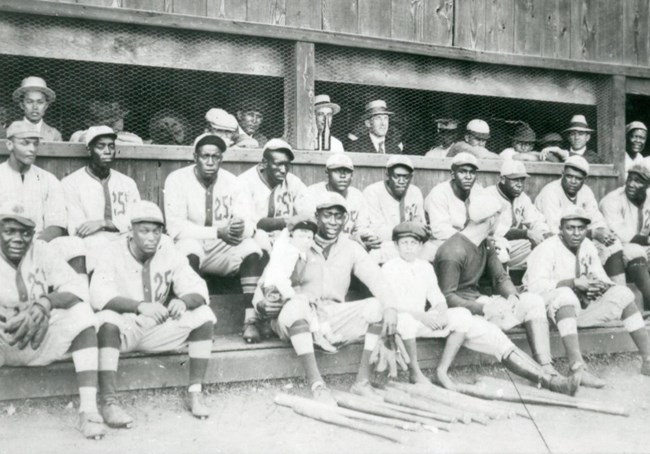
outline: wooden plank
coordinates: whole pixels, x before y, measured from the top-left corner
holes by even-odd
[[[247,21],[273,25],[284,25],[286,17],[286,7],[285,0],[239,0],[243,2],[247,1]]]
[[[452,46],[454,37],[454,0],[424,0],[424,25],[423,36],[417,35],[417,41],[445,46]]]
[[[150,11],[165,11],[165,0],[122,0],[122,8],[145,10]]]
[[[637,94],[646,96],[650,96],[650,79],[640,79],[627,77],[626,80],[626,94]]]
[[[322,10],[320,0],[286,0],[286,25],[295,27],[321,30],[322,26]]]
[[[206,0],[173,0],[172,12],[176,14],[182,14],[200,16],[207,16],[207,5]]]
[[[323,30],[346,33],[358,33],[358,0],[321,0],[322,10],[322,26]]]
[[[424,36],[424,2],[421,0],[414,1],[391,1],[391,38],[396,39],[415,41],[422,41]]]
[[[622,62],[624,53],[624,32],[623,28],[624,24],[623,18],[624,14],[624,7],[623,2],[619,1],[605,0],[598,0],[596,8],[597,14],[596,59],[600,61],[617,62]]]
[[[391,7],[392,0],[358,0],[358,33],[366,36],[391,37],[391,24],[392,20]]]
[[[650,61],[649,39],[650,40],[649,32],[650,12],[649,14],[650,3],[646,0],[629,0],[624,2],[624,23],[623,27],[624,35],[624,45],[623,60],[625,63],[639,65],[647,65]]]
[[[285,132],[284,136],[295,148],[308,149],[312,147],[315,135],[315,120],[313,107],[315,63],[315,46],[311,43],[298,42],[294,44],[293,54],[284,80]]]
[[[619,176],[619,184],[623,184],[625,176],[625,149],[626,145],[625,128],[625,107],[626,81],[624,76],[611,76],[599,94],[597,110],[598,138],[599,152],[604,158],[604,162],[613,164]]]
[[[485,7],[485,50],[504,53],[512,53],[514,49],[514,0],[487,0]]]
[[[121,0],[73,0],[77,3],[83,5],[95,6],[104,7],[114,7],[118,8],[122,6],[121,4]]]
[[[515,29],[514,38],[515,42],[514,49],[515,53],[530,55],[541,55],[542,51],[543,32],[544,6],[545,0],[515,0]]]
[[[247,16],[247,4],[245,0],[207,0],[207,16],[222,19],[230,19],[234,20],[245,21]]]
[[[456,8],[454,18],[454,46],[470,49],[479,50],[484,50],[486,46],[486,34],[484,18],[487,10],[487,4],[488,0],[464,0],[466,1],[456,2]]]
[[[571,58],[583,60],[595,60],[597,56],[596,49],[597,19],[596,0],[575,0],[572,2],[571,21]]]
[[[571,51],[571,36],[569,31],[571,24],[571,0],[548,0],[543,3],[544,7],[543,14],[543,36],[541,50],[541,55],[545,57],[558,58],[569,58]]]

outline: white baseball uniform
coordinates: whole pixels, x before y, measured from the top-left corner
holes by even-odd
[[[649,246],[630,242],[637,235],[647,236],[650,232],[650,199],[646,199],[645,203],[639,207],[630,202],[625,193],[625,187],[620,187],[607,194],[600,202],[600,209],[609,227],[617,236],[623,244],[624,257],[627,262],[636,258],[648,258]]]
[[[479,185],[475,183],[466,202],[460,199],[454,194],[451,184],[451,179],[438,184],[432,189],[425,199],[424,204],[427,217],[433,238],[437,243],[441,243],[449,238],[464,228],[467,223],[467,210],[473,196],[482,191],[484,189]]]

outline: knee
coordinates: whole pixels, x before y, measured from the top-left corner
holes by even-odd
[[[542,297],[536,294],[530,293],[525,293],[520,296],[520,302],[524,305],[525,311],[527,315],[526,319],[541,318],[546,318],[546,309],[544,301]]]
[[[627,286],[617,285],[612,287],[607,291],[605,296],[611,301],[615,303],[617,307],[623,309],[632,303],[635,304],[635,298],[634,294]]]
[[[100,346],[103,344],[112,344],[114,339],[120,339],[120,335],[121,333],[119,327],[111,323],[102,324],[97,333],[98,341],[100,342]]]
[[[298,320],[308,320],[310,313],[310,307],[308,302],[302,298],[293,298],[285,303],[278,316],[278,323],[279,325],[288,329]]]
[[[204,258],[204,254],[202,245],[199,241],[195,240],[182,240],[176,243],[176,247],[183,255],[188,256],[193,255],[197,257],[201,263]]]
[[[457,332],[462,332],[466,333],[468,331],[473,319],[473,315],[468,309],[464,308],[452,308],[447,311],[449,324],[448,325],[449,330]]]
[[[399,313],[396,328],[398,333],[403,339],[408,340],[415,339],[417,335],[418,325],[419,322],[408,313]]]
[[[79,301],[69,308],[67,310],[67,314],[73,322],[74,324],[78,325],[80,329],[83,329],[96,326],[97,320],[96,316],[93,311],[89,304],[82,301]]]
[[[623,252],[625,261],[629,262],[636,259],[641,259],[646,260],[647,256],[645,247],[641,246],[642,245],[631,243],[627,243],[623,248]]]
[[[364,317],[369,324],[378,323],[382,321],[383,317],[383,307],[381,303],[375,298],[368,298],[366,301],[366,305],[363,312]]]
[[[98,330],[102,328],[106,324],[110,324],[116,327],[122,326],[121,315],[111,310],[103,310],[95,314],[95,324]]]
[[[216,324],[217,320],[216,316],[211,308],[207,305],[202,305],[192,311],[193,314],[197,322],[197,326],[202,326],[200,325],[208,324],[212,325]]]

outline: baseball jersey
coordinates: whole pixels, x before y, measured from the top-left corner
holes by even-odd
[[[206,305],[209,300],[207,286],[204,280],[192,270],[186,258],[175,247],[169,236],[163,235],[156,251],[152,258],[143,263],[137,260],[132,253],[129,244],[130,238],[121,237],[111,242],[106,248],[103,256],[95,270],[90,286],[90,300],[94,309],[98,311],[103,309],[113,298],[118,297],[128,298],[137,301],[165,303],[169,294],[173,291],[174,295],[181,297],[191,294],[197,294],[204,298]]]
[[[390,241],[392,238],[392,231],[395,226],[402,222],[411,221],[424,222],[423,197],[421,191],[417,186],[410,184],[402,199],[398,200],[390,193],[386,185],[385,181],[379,181],[366,187],[363,194],[367,202],[371,228],[375,234],[383,241]]]
[[[601,282],[612,283],[602,266],[598,251],[592,241],[586,238],[580,246],[578,250],[577,256],[564,245],[560,236],[556,235],[546,240],[535,248],[528,257],[528,266],[523,282],[530,292],[542,295],[555,289],[561,280],[572,279],[585,275],[594,274]]]
[[[370,219],[366,199],[361,191],[353,187],[349,187],[345,196],[349,215],[349,219],[344,228],[343,232],[352,235],[357,235],[361,233],[370,233]],[[311,215],[315,214],[317,201],[325,194],[331,191],[326,180],[307,187],[301,198],[297,202],[298,213],[302,215]]]
[[[468,219],[467,213],[469,204],[474,195],[484,190],[481,186],[475,183],[466,202],[460,199],[454,194],[451,184],[451,179],[438,184],[432,189],[425,199],[424,204],[427,217],[433,238],[437,240],[446,240],[461,230],[467,225]]]
[[[57,178],[49,172],[33,165],[22,175],[17,171],[11,168],[8,161],[0,164],[0,204],[11,202],[22,204],[26,208],[28,216],[35,221],[37,233],[48,227],[53,226],[67,228],[66,206],[64,192],[61,184]]]
[[[650,232],[650,199],[646,198],[645,202],[640,208],[630,202],[625,193],[625,187],[620,187],[607,194],[600,202],[600,209],[609,227],[618,237],[621,242],[627,243],[631,241],[635,235],[642,235],[647,236]]]
[[[446,306],[446,300],[439,288],[437,279],[433,268],[430,263],[420,259],[408,262],[399,257],[395,257],[384,264],[381,269],[383,278],[391,287],[394,294],[399,296],[390,305],[399,311],[418,312],[424,312],[427,300],[433,308],[440,306]]]
[[[68,233],[74,235],[80,225],[87,221],[102,220],[111,220],[119,232],[127,232],[129,227],[131,207],[141,199],[135,181],[129,177],[115,170],[111,170],[107,179],[101,180],[93,174],[88,167],[84,167],[65,177],[61,182],[64,190],[66,200],[68,217]]]
[[[251,237],[254,229],[252,203],[240,182],[233,174],[223,169],[219,169],[217,179],[210,187],[206,187],[200,182],[195,173],[195,164],[174,171],[165,180],[164,199],[165,212],[168,233],[175,240],[187,239],[208,240],[217,238],[217,228],[226,225],[233,216],[245,220],[244,238]]]
[[[599,210],[597,201],[592,191],[586,184],[578,191],[575,201],[571,201],[566,195],[561,185],[561,178],[547,184],[539,193],[535,201],[535,205],[545,218],[552,233],[556,234],[559,232],[561,215],[564,209],[571,204],[575,204],[583,208],[592,221],[588,229],[593,230],[602,227],[607,227],[604,217]]]
[[[272,188],[267,183],[262,177],[258,166],[254,166],[241,174],[238,178],[241,184],[248,193],[249,198],[253,201],[254,215],[255,222],[266,217],[279,218],[292,216],[296,214],[296,200],[301,197],[306,188],[303,182],[296,176],[291,173],[287,173],[285,180],[280,184]]]
[[[7,307],[19,307],[23,304],[35,301],[42,296],[47,296],[55,305],[57,294],[68,292],[73,294],[83,301],[88,301],[88,289],[84,276],[76,273],[63,259],[50,244],[35,239],[18,266],[14,266],[5,256],[0,253],[0,305]]]
[[[543,215],[537,209],[533,204],[529,196],[523,192],[512,201],[502,192],[498,185],[494,185],[485,189],[485,193],[496,198],[501,202],[503,209],[499,216],[495,236],[503,238],[510,229],[525,229],[538,231],[541,233],[548,233],[550,230]]]

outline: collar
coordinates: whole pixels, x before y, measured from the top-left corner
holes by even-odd
[[[257,166],[256,167],[256,171],[258,176],[263,183],[270,189],[274,189],[274,186],[271,185],[267,178],[265,173],[264,173],[260,167],[261,163]]]
[[[386,146],[386,136],[382,137],[379,137],[372,134],[372,132],[369,132],[369,136],[371,141],[376,149],[377,149],[380,143],[384,143],[384,149]]]
[[[127,244],[127,248],[132,258],[139,264],[143,265],[143,266],[152,261],[155,256],[155,254],[143,261],[138,258],[135,254],[131,243],[131,237],[127,235],[126,240]]]
[[[504,199],[510,203],[514,202],[514,199],[516,198],[512,198],[512,199],[502,191],[500,183],[497,183],[496,186],[498,194]]]
[[[571,148],[569,150],[570,154],[576,154],[581,156],[585,154],[587,150],[587,148],[586,146],[578,150],[575,150]]]
[[[35,124],[35,125],[39,130],[39,132],[42,132],[42,130],[44,123],[43,119],[41,118],[38,123]],[[32,122],[25,117],[22,119],[25,121],[33,124]]]
[[[399,202],[405,198],[408,192],[409,186],[402,197],[403,198],[399,198],[394,194],[392,192],[387,184],[386,180],[384,180],[384,186],[388,194],[395,200]]]
[[[202,179],[199,177],[197,168],[195,163],[193,170],[193,173],[196,179],[203,188],[208,189],[211,187],[213,187],[216,183],[217,182],[220,169],[217,171],[217,175],[214,181],[208,186],[206,186]]]
[[[92,178],[100,182],[107,181],[109,180],[112,174],[112,169],[109,169],[108,175],[104,178],[102,179],[100,178],[92,172],[89,165],[88,164],[85,168],[85,169],[88,175]]]

